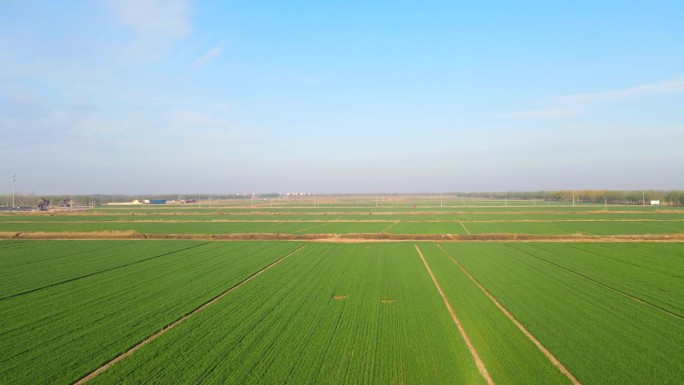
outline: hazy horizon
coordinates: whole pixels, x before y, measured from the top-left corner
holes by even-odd
[[[12,194],[11,174],[17,174],[16,193],[56,194],[166,194],[170,191],[196,191],[205,194],[288,192],[337,193],[398,193],[569,190],[684,190],[684,27],[684,2],[637,3],[580,1],[560,4],[533,2],[491,5],[444,2],[246,2],[231,5],[220,1],[95,0],[78,3],[58,1],[3,1],[0,17],[0,195]]]

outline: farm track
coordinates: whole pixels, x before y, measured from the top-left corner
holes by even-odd
[[[433,282],[439,293],[453,321],[465,342],[472,356],[481,375],[489,385],[493,385],[494,383],[484,363],[476,350],[457,316],[455,312],[449,303],[444,293],[432,271],[418,246],[414,245],[416,250],[420,257]]]
[[[218,241],[261,240],[280,240],[326,242],[342,242],[397,241],[432,241],[449,242],[470,241],[493,242],[676,242],[684,242],[684,233],[670,234],[614,235],[560,234],[519,234],[509,233],[487,234],[406,234],[372,233],[320,234],[249,233],[209,234],[148,234],[135,231],[93,231],[91,232],[0,232],[0,239],[53,240],[195,240]]]
[[[32,289],[0,298],[0,301],[24,295],[49,288],[72,282],[111,271],[159,258],[205,245],[209,242],[199,244],[176,250],[151,257],[127,263],[121,265],[98,271],[75,277]]]
[[[589,281],[632,300],[638,303],[648,306],[675,318],[682,320],[684,320],[684,317],[637,297],[631,295],[613,287],[591,278],[585,275],[571,269],[565,267],[541,257],[535,255],[525,250],[520,249],[510,245],[508,245],[518,251],[556,267],[564,270],[581,278]]]
[[[304,248],[307,244],[304,244],[258,271],[216,296],[206,302],[163,328],[159,331],[143,340],[124,352],[85,376],[74,383],[76,385],[84,384],[93,379],[103,372],[107,370],[112,366],[131,355],[146,345],[155,340],[167,332],[201,311],[217,302],[229,294],[260,275],[278,264],[282,261]]]
[[[547,349],[502,305],[473,277],[467,269],[463,266],[452,256],[438,244],[439,249],[443,251],[473,282],[503,313],[508,318],[524,333],[527,338],[531,340],[534,344],[552,363],[555,366],[575,385],[582,385],[566,367]]]

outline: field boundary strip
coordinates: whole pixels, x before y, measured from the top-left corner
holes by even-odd
[[[653,304],[615,288],[570,269],[535,255],[525,250],[519,249],[511,245],[507,245],[510,247],[549,264],[556,267],[564,270],[579,277],[598,285],[641,304],[651,307],[672,317],[682,320],[684,320],[684,317]]]
[[[463,271],[484,294],[518,327],[518,329],[522,331],[528,339],[530,339],[551,362],[555,366],[575,385],[582,385],[567,368],[547,349],[502,305],[469,273],[467,269],[463,266],[440,245],[436,245]]]
[[[480,373],[489,385],[493,385],[494,383],[485,365],[471,341],[452,307],[449,303],[445,295],[432,271],[417,244],[414,244],[415,248],[439,293],[453,321],[465,342],[471,354]]]
[[[628,235],[624,234],[604,235],[550,234],[487,233],[469,234],[443,234],[439,233],[421,234],[400,234],[375,232],[371,233],[343,233],[339,234],[327,233],[217,233],[181,233],[177,234],[157,233],[142,233],[135,231],[47,232],[38,231],[34,232],[0,232],[0,240],[142,240],[195,240],[218,241],[263,240],[320,241],[329,242],[340,241],[362,241],[366,240],[383,241],[440,241],[467,242],[471,241],[480,242],[554,242],[667,242],[680,243],[684,242],[684,229],[682,233]]]
[[[189,250],[208,244],[210,242],[203,242],[203,243],[172,251],[158,255],[127,263],[102,270],[97,271],[64,280],[47,285],[31,289],[23,292],[17,293],[0,298],[0,301],[28,294],[75,281],[93,276],[115,270],[133,265],[169,255]]]
[[[469,230],[466,227],[463,222],[463,221],[458,222],[460,223],[461,227],[465,230],[468,235],[470,235],[471,234]]]
[[[196,314],[220,300],[232,292],[273,267],[290,256],[304,248],[308,244],[304,244],[249,276],[235,285],[224,291],[175,321],[161,329],[161,330],[141,341],[123,353],[117,356],[95,370],[89,373],[74,383],[74,385],[80,385],[88,382],[107,370],[112,366],[126,358],[167,332]]]

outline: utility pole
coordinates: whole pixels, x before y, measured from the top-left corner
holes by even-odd
[[[441,205],[439,206],[443,207],[444,206],[443,202],[444,204],[443,199],[443,193],[440,193],[440,201]]]
[[[15,208],[16,208],[15,199],[15,189],[16,175],[14,174],[12,174],[12,207]]]
[[[505,206],[508,207],[508,203],[507,192],[505,194]]]
[[[572,204],[574,208],[575,205],[575,193],[573,189],[572,194]]]
[[[645,206],[645,192],[646,191],[642,190],[642,206]]]

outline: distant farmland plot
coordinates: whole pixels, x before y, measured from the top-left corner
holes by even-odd
[[[379,206],[308,207],[304,204],[272,208],[117,208],[74,213],[0,214],[0,279],[0,382],[13,384],[72,383],[84,378],[93,383],[294,384],[441,384],[445,383],[546,384],[585,383],[684,384],[684,211],[639,207],[536,207],[509,207],[500,204],[487,207]],[[114,231],[126,240],[64,240],[70,234],[90,234],[92,238],[105,238]],[[224,241],[236,234],[266,241]],[[48,235],[62,240],[21,240],[33,236]]]
[[[496,234],[500,233],[531,234],[566,234],[583,233],[593,235],[632,234],[668,234],[684,232],[684,224],[677,222],[656,223],[646,222],[570,222],[566,223],[552,222],[404,222],[321,222],[250,222],[126,222],[118,222],[67,223],[0,223],[0,232],[88,232],[133,231],[152,234],[220,234],[243,233],[323,234],[370,233],[388,232],[398,234]]]

